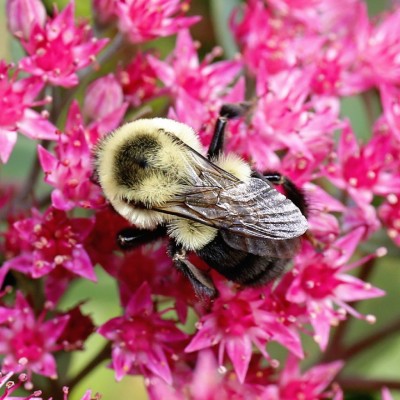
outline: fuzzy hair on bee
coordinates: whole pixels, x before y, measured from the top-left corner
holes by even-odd
[[[304,195],[288,180],[276,173],[263,175],[253,170],[248,163],[235,154],[224,154],[223,149],[224,132],[227,121],[241,114],[243,108],[233,105],[221,109],[210,148],[204,149],[196,132],[188,125],[166,118],[141,119],[125,124],[102,139],[95,150],[95,172],[105,195],[115,210],[134,226],[119,234],[118,240],[122,248],[131,248],[164,235],[170,238],[168,252],[177,268],[188,277],[198,294],[212,296],[217,294],[209,276],[189,262],[186,255],[193,251],[211,267],[229,279],[242,285],[257,285],[270,281],[280,274],[298,249],[300,238],[308,228]],[[281,194],[272,183],[283,183],[293,200]]]

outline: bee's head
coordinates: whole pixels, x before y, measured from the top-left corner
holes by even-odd
[[[200,151],[201,146],[195,134],[190,127],[172,120],[156,118],[138,120],[124,125],[103,139],[96,150],[96,174],[107,198],[116,208],[116,203],[122,202],[132,207],[151,208],[167,201],[177,194],[186,178],[185,149],[173,138],[175,137]]]
[[[145,179],[151,174],[167,173],[159,161],[163,158],[163,150],[161,140],[152,134],[145,133],[141,134],[140,133],[132,137],[126,139],[116,150],[113,163],[112,171],[114,179],[119,186],[123,187],[127,190],[137,190]]]

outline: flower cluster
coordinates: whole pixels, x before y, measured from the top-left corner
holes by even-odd
[[[118,381],[126,375],[141,375],[151,399],[315,399],[342,399],[351,379],[342,379],[346,357],[355,352],[334,329],[354,318],[373,324],[375,316],[359,311],[358,301],[384,296],[385,292],[366,280],[379,259],[387,255],[386,247],[400,247],[400,7],[393,7],[372,20],[364,0],[246,0],[232,12],[227,29],[234,40],[238,53],[229,60],[217,44],[202,49],[189,28],[203,21],[190,13],[188,0],[93,0],[93,28],[88,21],[76,18],[74,0],[61,9],[48,10],[40,0],[5,0],[9,31],[20,44],[25,55],[13,62],[0,60],[0,162],[8,163],[20,132],[35,143],[34,163],[25,183],[0,182],[0,211],[7,222],[1,225],[0,310],[0,387],[6,386],[0,399],[14,399],[11,395],[20,385],[31,391],[36,376],[45,377],[43,394],[68,398],[68,388],[78,382],[73,376],[58,378],[60,361],[65,353],[83,349],[90,334],[101,336],[108,344],[95,360],[108,359]],[[218,291],[215,299],[198,298],[187,280],[174,266],[168,255],[166,237],[124,252],[119,251],[115,236],[129,225],[107,204],[93,170],[93,155],[99,140],[125,122],[144,116],[164,116],[192,125],[207,148],[222,104],[248,103],[247,113],[228,122],[225,150],[240,155],[258,172],[280,171],[302,191],[307,199],[309,228],[288,272],[275,281],[260,287],[241,288],[211,270],[210,276]],[[122,314],[95,325],[82,311],[78,300],[74,308],[63,312],[60,302],[74,280],[97,281],[96,267],[104,269],[117,284]],[[370,132],[358,132],[351,119],[343,115],[343,100],[356,96],[364,101]],[[305,342],[312,342],[321,359],[304,371],[301,364],[310,351]],[[195,255],[190,255],[194,265],[207,269]],[[40,390],[23,398],[43,398]],[[286,349],[286,357],[274,356],[278,349]],[[92,361],[81,377],[100,363]],[[19,374],[18,383],[9,381],[12,374]],[[383,398],[390,399],[389,389],[383,389]],[[174,41],[154,40],[175,35]],[[80,400],[93,399],[90,390]],[[372,389],[382,390],[378,382]]]

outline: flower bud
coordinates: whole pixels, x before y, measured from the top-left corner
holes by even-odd
[[[110,22],[113,19],[115,19],[115,1],[111,0],[93,0],[92,2],[95,13],[95,17],[97,21],[101,24],[105,24]]]
[[[84,115],[93,120],[98,120],[108,115],[122,105],[123,101],[123,93],[120,85],[112,73],[106,76],[96,80],[87,88],[84,104]]]
[[[44,6],[40,0],[7,0],[6,5],[6,10],[9,28],[10,32],[18,38],[28,39],[31,35],[32,29],[36,24],[43,26],[46,19],[46,11]]]

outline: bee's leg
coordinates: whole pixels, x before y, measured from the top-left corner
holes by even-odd
[[[166,235],[166,228],[161,226],[154,230],[137,229],[133,227],[129,227],[122,230],[117,234],[117,243],[119,247],[123,250],[128,250],[133,249],[138,246],[154,241]]]
[[[267,180],[275,185],[281,185],[287,198],[289,198],[299,209],[304,216],[308,217],[308,206],[307,201],[304,194],[302,190],[296,186],[293,182],[283,175],[278,172],[267,172],[262,175],[255,171],[252,176],[268,179]]]
[[[243,115],[250,107],[250,103],[244,102],[243,103],[231,104],[226,104],[221,107],[217,121],[214,129],[214,133],[209,147],[207,155],[208,159],[216,158],[222,153],[224,145],[224,134],[226,125],[229,120]]]
[[[186,278],[188,278],[194,288],[196,294],[200,297],[206,296],[210,298],[216,296],[216,290],[214,285],[210,277],[203,271],[202,271],[192,264],[187,258],[186,251],[174,242],[171,242],[169,247],[168,252],[173,261],[176,268],[183,273]]]

